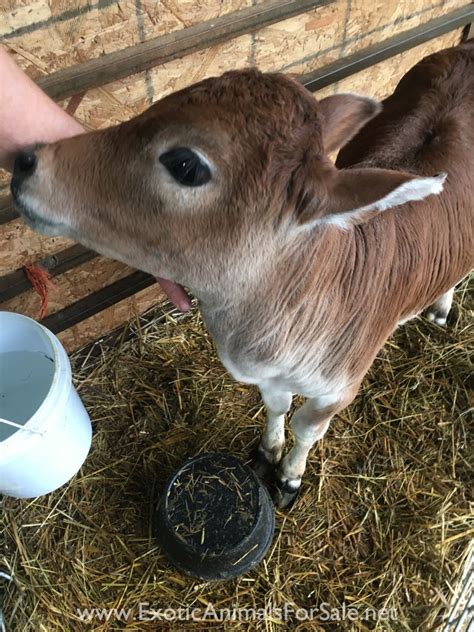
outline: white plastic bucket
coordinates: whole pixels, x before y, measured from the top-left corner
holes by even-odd
[[[0,312],[0,493],[20,498],[30,498],[49,493],[67,482],[79,469],[85,460],[90,449],[92,432],[89,416],[73,386],[69,359],[58,339],[47,329],[30,318],[16,313]]]

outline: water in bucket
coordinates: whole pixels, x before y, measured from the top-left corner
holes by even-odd
[[[42,352],[22,351],[12,351],[0,354],[0,418],[21,424],[25,424],[36,412],[44,400],[52,384],[55,368],[53,360]],[[0,423],[0,442],[17,432],[17,428]]]

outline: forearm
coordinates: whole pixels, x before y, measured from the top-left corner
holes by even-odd
[[[21,149],[38,142],[50,142],[79,134],[84,131],[81,125],[64,111],[55,103],[30,79],[16,65],[6,50],[0,45],[0,167],[11,169],[15,154]]]

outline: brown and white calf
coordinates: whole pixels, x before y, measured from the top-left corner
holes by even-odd
[[[404,77],[394,93],[382,104],[357,95],[341,94],[318,101],[298,83],[282,75],[243,70],[206,80],[161,100],[140,116],[116,127],[43,146],[18,158],[11,187],[19,210],[33,227],[50,234],[69,236],[103,254],[189,287],[200,303],[201,311],[225,366],[237,381],[258,385],[269,416],[259,449],[268,462],[279,465],[280,482],[287,493],[284,503],[299,487],[310,448],[327,430],[331,417],[351,402],[380,347],[400,323],[426,308],[437,322],[444,323],[451,304],[453,286],[472,268],[474,251],[473,211],[474,137],[474,43],[469,43],[427,57]],[[308,398],[291,420],[295,444],[283,459],[284,417],[296,392]],[[344,146],[335,166],[327,154]]]

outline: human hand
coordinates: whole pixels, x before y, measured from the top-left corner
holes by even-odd
[[[5,47],[0,46],[0,168],[12,170],[15,156],[20,150],[39,142],[51,142],[83,133],[84,129],[81,124],[64,111],[41,90],[15,63]]]

